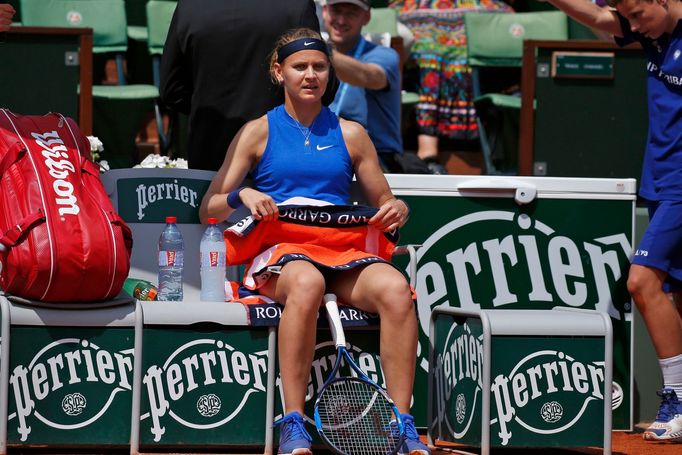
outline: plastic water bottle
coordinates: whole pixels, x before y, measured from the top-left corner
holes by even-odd
[[[222,231],[218,226],[216,218],[209,218],[207,227],[202,237],[200,245],[200,265],[201,287],[200,299],[203,301],[225,301],[225,281],[226,249]]]
[[[183,299],[183,279],[184,253],[184,244],[182,235],[176,224],[176,216],[168,216],[166,219],[166,226],[159,239],[159,252],[158,256],[159,272],[158,294],[157,299],[163,301],[179,301]]]

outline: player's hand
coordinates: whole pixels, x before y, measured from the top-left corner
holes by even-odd
[[[16,12],[12,5],[5,3],[0,3],[0,32],[5,32],[11,27],[12,19]]]
[[[241,200],[246,207],[250,210],[253,217],[258,220],[269,221],[276,220],[280,214],[278,208],[272,197],[255,189],[246,187],[242,189],[239,194]]]
[[[406,223],[409,216],[409,209],[406,203],[399,199],[393,198],[382,205],[377,213],[369,220],[369,224],[374,225],[374,227],[384,232],[393,230],[401,227]]]

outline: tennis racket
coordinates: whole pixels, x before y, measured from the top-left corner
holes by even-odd
[[[339,314],[335,294],[325,294],[324,300],[330,327],[337,350],[337,355],[334,367],[324,384],[315,402],[314,411],[315,424],[322,441],[334,452],[341,455],[392,455],[397,452],[405,438],[403,423],[398,409],[383,389],[371,380],[367,376],[357,365],[347,351],[345,337]],[[343,360],[357,376],[336,376]]]

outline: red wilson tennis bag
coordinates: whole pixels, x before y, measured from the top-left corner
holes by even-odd
[[[120,291],[129,271],[132,242],[131,232],[115,211],[100,181],[98,167],[90,161],[90,143],[72,119],[53,113],[43,116],[22,116],[0,108],[0,251],[0,289],[9,294],[29,299],[51,302],[99,301],[115,297]]]

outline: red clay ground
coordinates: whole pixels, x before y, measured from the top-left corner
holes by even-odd
[[[612,440],[612,455],[682,455],[682,444],[658,443],[645,442],[642,438],[641,433],[614,432]],[[526,448],[522,449],[492,449],[491,455],[578,455],[586,454],[593,455],[602,454],[602,450],[597,448],[559,449],[551,449]],[[46,448],[35,448],[31,450],[9,450],[9,455],[122,455],[127,454],[128,450],[86,451],[70,451],[65,449],[57,451]],[[480,449],[463,446],[443,443],[443,447],[433,450],[433,455],[480,455]],[[158,455],[186,455],[191,453],[208,455],[219,452],[206,451],[176,452],[158,452]],[[331,455],[330,451],[315,446],[314,455]],[[255,455],[262,452],[251,451],[243,452],[233,451],[222,452],[218,453],[251,453]]]
[[[669,443],[655,443],[643,441],[641,433],[612,432],[612,454],[617,455],[682,455],[682,443],[675,444]],[[577,449],[493,449],[490,453],[498,455],[536,455],[545,454],[560,455],[587,454],[594,455],[603,453],[601,449],[593,448],[581,448]],[[463,446],[447,445],[443,442],[443,447],[448,447],[442,450],[434,450],[432,455],[480,454],[480,450],[473,448]]]
[[[624,432],[612,432],[612,455],[682,455],[682,443],[677,444],[667,443],[655,443],[647,442],[642,439],[641,428],[637,432],[628,433]],[[565,449],[517,448],[515,449],[493,449],[490,454],[495,455],[595,455],[604,453],[600,448],[585,448]],[[101,451],[93,450],[83,450],[75,451],[66,449],[56,450],[45,447],[36,447],[29,450],[9,449],[8,455],[124,455],[130,452],[126,449],[113,449]],[[480,455],[480,449],[465,446],[442,443],[438,448],[433,450],[433,455]],[[203,450],[195,450],[187,452],[158,452],[154,455],[176,455],[199,454],[208,455],[212,454],[249,453],[255,455],[262,452],[256,450],[238,451],[240,450],[212,451],[208,448]],[[330,455],[333,453],[320,447],[314,447],[314,455]],[[425,436],[421,436],[424,441]]]

